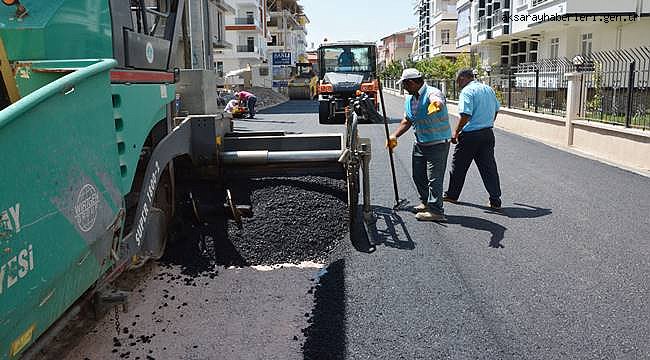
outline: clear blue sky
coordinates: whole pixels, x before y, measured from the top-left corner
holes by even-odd
[[[310,49],[312,42],[317,47],[326,36],[329,41],[351,40],[376,41],[385,36],[416,25],[417,20],[413,12],[412,1],[406,0],[299,0],[299,4],[303,6],[310,23],[307,27],[308,34],[307,39]]]

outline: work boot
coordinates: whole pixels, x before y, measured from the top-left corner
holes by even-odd
[[[447,202],[454,203],[454,204],[458,202],[458,200],[457,198],[453,198],[449,196],[445,193],[443,197],[443,201]]]
[[[447,220],[445,216],[441,214],[435,213],[428,211],[423,211],[425,212],[420,212],[415,215],[415,218],[419,221],[427,221],[442,222],[446,222]]]
[[[421,204],[416,206],[412,209],[416,212],[415,213],[425,212],[423,211],[428,211],[428,206],[426,204],[422,203],[420,203]]]
[[[490,199],[488,205],[492,211],[497,211],[501,210],[501,200],[494,200]]]

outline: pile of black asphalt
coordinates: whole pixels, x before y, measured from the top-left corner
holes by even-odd
[[[302,177],[242,179],[227,185],[236,204],[250,207],[252,216],[242,218],[241,228],[232,220],[225,202],[225,189],[219,189],[214,184],[197,182],[182,187],[177,193],[177,207],[165,256],[161,259],[162,265],[181,265],[184,275],[196,275],[212,271],[216,265],[230,266],[270,265],[288,263],[299,263],[305,261],[324,262],[332,251],[348,236],[346,183],[339,179],[315,176]]]

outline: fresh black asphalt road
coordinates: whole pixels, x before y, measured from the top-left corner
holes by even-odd
[[[516,135],[496,130],[496,153],[503,193],[503,212],[495,213],[484,207],[488,199],[475,166],[471,168],[459,204],[444,204],[449,223],[441,224],[417,222],[409,211],[390,212],[394,203],[388,157],[384,147],[385,138],[383,125],[362,125],[361,134],[372,139],[373,151],[371,170],[372,203],[378,216],[379,245],[370,250],[349,245],[332,259],[344,261],[343,289],[345,316],[333,329],[346,335],[330,352],[352,359],[650,359],[650,179],[639,175],[561,151]],[[280,129],[292,132],[343,132],[343,126],[319,126],[317,119],[317,102],[292,101],[261,112],[255,120],[237,121],[237,128],[242,131]],[[400,195],[417,205],[416,192],[410,176],[410,155],[413,137],[409,133],[401,138],[395,156]],[[402,114],[402,99],[387,95],[387,107],[393,128]]]

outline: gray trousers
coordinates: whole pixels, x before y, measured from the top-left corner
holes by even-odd
[[[412,167],[413,177],[421,202],[428,205],[430,211],[439,214],[444,214],[442,197],[443,189],[443,184],[449,150],[449,142],[426,146],[415,143],[413,148],[412,161]]]

